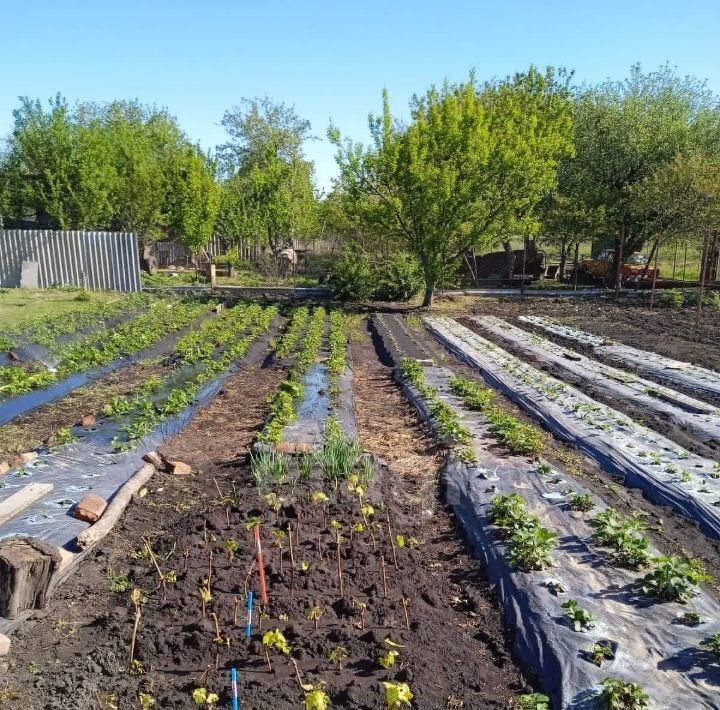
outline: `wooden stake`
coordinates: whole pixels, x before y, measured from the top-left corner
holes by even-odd
[[[397,570],[398,565],[397,560],[396,549],[391,526],[390,520],[388,514],[387,527],[388,533],[392,550],[393,556],[394,565]]]
[[[234,604],[233,621],[233,625],[237,627],[237,621],[238,609],[241,604],[241,603],[238,597],[234,597]]]
[[[410,628],[410,623],[408,609],[408,599],[403,596],[402,599],[402,603],[404,612],[405,620],[405,626],[408,631]]]
[[[216,630],[216,635],[215,639],[221,639],[222,637],[220,633],[219,624],[217,616],[214,612],[211,615],[214,621],[215,626]]]
[[[134,624],[131,641],[130,652],[130,669],[132,670],[133,665],[135,648],[136,640],[137,633],[141,616],[140,606],[135,604],[135,617]]]
[[[383,598],[387,598],[387,583],[385,563],[385,559],[383,553],[380,557],[381,561],[382,580],[383,584]]]
[[[338,530],[336,530],[336,540],[337,562],[337,567],[339,582],[339,586],[340,596],[344,598],[344,585],[342,573],[341,556],[341,546],[340,535]]]
[[[304,690],[302,680],[296,660],[291,657],[290,656],[290,660],[294,667],[296,677],[301,690]]]

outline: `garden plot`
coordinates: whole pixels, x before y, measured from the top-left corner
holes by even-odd
[[[536,669],[553,701],[561,708],[620,707],[597,702],[604,692],[606,698],[616,689],[648,694],[655,708],[678,707],[673,698],[683,697],[683,707],[720,708],[717,692],[720,674],[703,644],[720,630],[720,606],[695,586],[702,573],[684,560],[657,557],[637,520],[623,520],[564,473],[541,462],[529,463],[526,458],[493,454],[497,438],[484,415],[465,408],[493,397],[491,392],[471,381],[458,379],[448,369],[405,359],[401,379],[406,394],[441,440],[457,447],[442,475],[448,500],[496,584],[508,624],[515,629],[515,644],[522,659]],[[690,595],[661,602],[652,596],[660,591],[648,581],[661,577],[671,565],[678,572],[676,580]],[[449,428],[448,421],[454,417],[456,426]]]
[[[23,534],[59,547],[67,546],[88,525],[73,516],[75,504],[84,495],[91,492],[109,500],[139,466],[141,455],[186,426],[199,408],[216,395],[225,379],[239,366],[253,344],[268,332],[276,317],[277,309],[250,305],[229,310],[200,329],[181,338],[175,349],[176,366],[167,377],[150,381],[132,398],[116,398],[108,404],[103,418],[94,426],[86,428],[76,427],[71,432],[72,441],[23,467],[11,471],[4,479],[0,502],[28,483],[52,483],[55,489],[18,516],[0,525],[0,538]]]
[[[720,410],[711,405],[650,381],[617,369],[560,346],[552,341],[516,327],[504,320],[493,316],[482,316],[469,319],[497,337],[518,348],[542,363],[550,364],[617,397],[631,401],[671,421],[690,432],[702,441],[720,443]]]
[[[504,393],[561,438],[574,444],[577,448],[607,471],[623,476],[626,485],[642,489],[652,501],[671,507],[697,523],[705,534],[715,538],[720,538],[720,464],[695,455],[611,408],[596,402],[576,389],[544,374],[449,318],[425,318],[426,325],[439,341],[464,362],[481,371],[487,383]]]
[[[678,386],[714,401],[720,401],[720,373],[703,367],[661,356],[653,352],[638,349],[612,341],[560,323],[553,319],[541,316],[519,316],[519,320],[541,328],[560,337],[575,341],[594,348],[596,354],[649,375],[664,383],[674,386]]]
[[[59,364],[52,368],[34,366],[29,369],[18,364],[0,368],[0,426],[16,417],[57,399],[78,387],[99,379],[108,373],[139,360],[161,354],[179,333],[210,310],[208,303],[194,300],[163,301],[155,302],[148,312],[110,329],[103,328],[79,340],[56,347],[53,351]]]
[[[259,447],[270,446],[280,451],[301,453],[321,447],[328,420],[332,416],[352,438],[357,432],[352,401],[352,372],[348,364],[347,336],[345,330],[345,318],[340,311],[331,311],[328,322],[326,310],[320,306],[310,316],[306,308],[296,308],[275,352],[276,361],[284,361],[290,372],[273,399],[268,421],[258,440]],[[304,337],[298,337],[304,328]]]

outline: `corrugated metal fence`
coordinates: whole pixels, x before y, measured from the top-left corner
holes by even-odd
[[[76,285],[92,290],[138,291],[141,287],[137,236],[133,233],[35,230],[0,230],[0,287],[26,286],[44,288],[63,285]]]

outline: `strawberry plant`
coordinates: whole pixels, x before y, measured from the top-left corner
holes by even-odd
[[[569,600],[562,604],[562,608],[566,610],[565,615],[569,620],[574,631],[579,632],[587,631],[593,628],[595,619],[588,611],[581,608],[576,600]]]
[[[586,493],[576,493],[570,497],[568,504],[571,509],[580,512],[587,512],[593,509],[595,505],[590,495]]]
[[[669,601],[675,601],[685,603],[698,593],[698,585],[702,582],[710,581],[711,577],[706,574],[701,563],[696,560],[684,560],[676,556],[655,558],[653,562],[657,567],[645,576],[636,587],[636,590],[647,596]]]
[[[549,696],[540,693],[521,694],[515,698],[515,706],[520,710],[551,710]]]
[[[535,527],[531,529],[519,529],[514,532],[509,541],[510,553],[510,562],[516,568],[524,570],[540,570],[553,564],[549,553],[557,546],[558,534],[543,527]]]
[[[702,624],[704,621],[703,617],[696,611],[688,611],[681,615],[679,621],[683,624],[689,626],[696,626]]]
[[[410,706],[413,698],[413,694],[410,689],[409,685],[405,683],[393,683],[384,681],[383,685],[385,689],[385,699],[387,710],[400,710],[405,706]]]
[[[595,643],[588,652],[588,656],[590,659],[596,666],[601,667],[606,660],[613,660],[615,657],[615,653],[611,647],[602,643]]]
[[[628,682],[613,678],[606,678],[602,683],[603,689],[600,695],[602,706],[605,710],[641,710],[649,707],[649,697],[639,684]]]
[[[716,633],[711,637],[705,640],[701,643],[701,647],[707,650],[712,657],[715,662],[720,662],[720,633]]]

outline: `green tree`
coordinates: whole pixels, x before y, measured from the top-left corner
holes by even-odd
[[[228,237],[240,238],[269,247],[274,252],[278,251],[287,240],[312,233],[317,227],[317,201],[313,184],[313,164],[304,157],[303,146],[311,137],[309,122],[300,118],[292,107],[274,103],[269,98],[244,100],[241,105],[226,112],[222,122],[230,139],[218,149],[224,180],[220,212],[221,231]]]
[[[603,207],[607,233],[613,235],[616,252],[615,265],[619,264],[623,255],[641,249],[647,237],[640,212],[633,206],[634,188],[673,159],[677,154],[688,152],[700,135],[709,137],[715,100],[704,84],[691,77],[679,77],[672,67],[665,65],[657,71],[644,74],[637,64],[626,81],[608,82],[582,91],[575,102],[574,121],[576,156],[571,165],[588,208]]]
[[[432,87],[424,96],[411,100],[411,121],[406,127],[392,120],[386,91],[382,117],[370,117],[369,124],[372,142],[368,148],[341,138],[339,131],[331,125],[327,135],[337,147],[341,186],[372,231],[385,233],[419,260],[425,283],[424,306],[431,305],[434,286],[448,269],[454,267],[462,253],[470,248],[492,245],[505,235],[534,233],[539,225],[535,209],[541,198],[555,187],[558,160],[572,151],[570,106],[567,83],[560,83],[552,69],[542,73],[533,69],[498,82],[479,85],[472,74],[468,82]]]
[[[212,167],[206,157],[197,149],[186,147],[177,162],[170,208],[171,224],[180,237],[182,242],[190,251],[195,252],[208,243],[212,236],[220,205],[220,188],[214,177]]]

